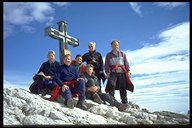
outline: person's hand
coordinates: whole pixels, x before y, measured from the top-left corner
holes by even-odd
[[[93,59],[89,62],[92,64],[98,64],[98,63],[95,58],[91,58]]]
[[[53,79],[53,76],[45,76],[44,75],[45,79],[49,80]]]
[[[95,85],[92,86],[87,89],[91,92],[96,93],[98,91],[98,87]]]
[[[38,74],[44,76],[45,76],[43,72],[39,72]]]
[[[62,88],[62,92],[63,92],[69,89],[70,88],[66,85],[63,85]]]
[[[77,78],[77,81],[84,79],[80,77],[81,78]]]
[[[131,74],[129,70],[127,73],[128,73],[128,76],[132,75]]]

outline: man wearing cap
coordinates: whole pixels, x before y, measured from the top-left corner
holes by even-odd
[[[48,90],[46,89],[50,89],[52,90],[54,88],[55,84],[55,79],[54,77],[57,69],[60,65],[60,63],[59,62],[55,60],[55,52],[53,50],[49,50],[51,51],[48,51],[48,56],[47,54],[48,60],[49,61],[44,62],[41,66],[38,72],[34,77],[35,78],[37,78],[41,76],[43,79],[43,83],[41,84],[43,84],[40,88],[39,86],[40,92],[42,95],[42,96],[46,95],[46,94]]]
[[[118,40],[114,40],[111,42],[112,50],[112,51],[107,54],[105,62],[105,70],[107,75],[108,81],[105,90],[107,92],[112,96],[114,97],[115,91],[116,90],[120,90],[120,94],[121,100],[123,104],[127,104],[128,102],[127,98],[127,94],[126,90],[133,92],[134,88],[134,87],[130,79],[130,69],[128,61],[125,54],[121,51],[119,49],[119,42]]]
[[[100,89],[99,92],[101,92],[101,79],[103,80],[103,84],[106,78],[105,75],[103,71],[103,65],[104,67],[102,55],[97,51],[96,52],[95,45],[96,45],[95,42],[90,42],[88,46],[89,50],[89,52],[85,53],[82,57],[84,63],[85,60],[87,64],[92,64],[94,67],[94,71],[96,76],[97,76],[99,84]]]

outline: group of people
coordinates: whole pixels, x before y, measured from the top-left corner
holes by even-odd
[[[103,62],[102,54],[95,50],[95,42],[90,42],[88,45],[89,51],[82,56],[80,54],[76,55],[75,60],[72,60],[71,54],[64,55],[63,63],[62,65],[55,60],[55,51],[48,51],[48,61],[44,62],[41,66],[37,74],[33,77],[34,81],[30,87],[30,91],[33,93],[40,94],[43,96],[50,93],[51,97],[47,100],[53,101],[56,100],[61,95],[64,99],[64,104],[70,108],[74,108],[75,105],[73,101],[73,97],[78,97],[78,101],[76,105],[79,109],[87,110],[87,106],[85,104],[85,99],[89,99],[100,104],[108,102],[112,106],[116,106],[119,111],[124,111],[127,107],[128,100],[127,97],[127,89],[133,93],[134,87],[130,79],[130,71],[129,64],[127,60],[126,56],[123,52],[119,50],[119,41],[114,39],[111,43],[112,51],[108,53],[105,60],[105,65]],[[101,91],[101,81],[105,82],[106,78],[108,81],[105,90],[106,94]],[[115,90],[120,90],[120,94],[121,102],[118,102],[115,98]],[[84,65],[83,62],[87,62],[87,65]],[[104,71],[104,66],[105,68],[105,74]]]

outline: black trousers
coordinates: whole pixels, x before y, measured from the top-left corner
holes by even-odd
[[[119,107],[121,104],[121,103],[117,101],[114,97],[106,93],[98,93],[100,97],[103,101],[107,101],[111,106]]]
[[[127,96],[126,85],[126,79],[124,73],[117,73],[111,72],[109,80],[110,88],[109,94],[113,97],[115,98],[115,90],[119,90],[120,92],[120,97],[123,104],[129,103],[128,102]]]
[[[121,104],[121,103],[117,101],[114,97],[106,93],[98,93],[98,94],[102,101],[103,100],[104,102],[108,102],[111,106],[119,107]],[[93,96],[92,98],[93,94],[94,93],[88,92],[84,93],[86,94],[86,99],[88,99],[93,100]]]
[[[94,70],[95,72],[95,76],[96,76],[98,80],[98,84],[100,88],[99,91],[100,94],[101,92],[101,79],[100,75],[99,70]]]

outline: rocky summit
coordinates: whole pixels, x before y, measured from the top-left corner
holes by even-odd
[[[90,125],[148,125],[174,125],[189,126],[189,115],[185,115],[166,111],[150,112],[146,109],[142,109],[137,105],[131,102],[128,103],[127,109],[123,112],[118,111],[116,107],[109,106],[108,104],[98,104],[90,100],[86,100],[86,104],[88,108],[87,111],[74,107],[74,109],[67,108],[63,103],[49,101],[41,96],[36,94],[32,94],[28,91],[23,89],[8,87],[10,88],[4,88],[3,93],[3,106],[4,104],[3,113],[3,122],[4,126],[17,125],[59,125],[85,125],[83,126]],[[77,99],[73,100],[77,102]]]

